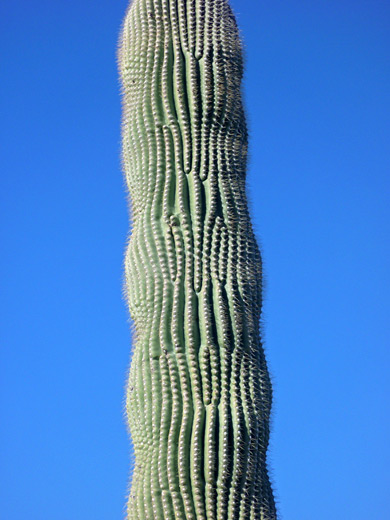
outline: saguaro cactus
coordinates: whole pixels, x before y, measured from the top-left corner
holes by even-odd
[[[123,90],[123,162],[131,199],[132,229],[126,256],[126,269],[128,304],[135,326],[135,343],[127,391],[128,419],[135,452],[135,464],[128,504],[128,518],[177,520],[276,519],[276,512],[266,464],[271,400],[271,387],[259,332],[262,272],[260,255],[250,220],[245,193],[247,134],[240,89],[243,70],[241,45],[235,20],[227,0],[133,0],[126,15],[121,35],[119,59]]]

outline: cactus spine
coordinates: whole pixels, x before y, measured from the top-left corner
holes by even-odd
[[[240,88],[243,70],[241,45],[235,20],[227,0],[133,0],[126,15],[121,35],[119,60],[123,91],[123,162],[132,204],[132,228],[125,263],[129,309],[135,325],[135,346],[130,370],[127,394],[128,419],[135,451],[135,464],[128,504],[128,519],[185,520],[255,520],[276,519],[275,505],[266,466],[271,400],[271,387],[259,333],[261,305],[261,259],[249,216],[245,192],[247,133]]]

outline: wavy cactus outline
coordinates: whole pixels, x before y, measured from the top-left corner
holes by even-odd
[[[132,0],[125,17],[120,38],[119,65],[123,94],[122,151],[125,176],[131,200],[132,228],[125,259],[126,287],[129,309],[135,328],[134,348],[127,389],[127,415],[134,448],[135,462],[127,508],[127,519],[186,520],[275,520],[276,511],[266,463],[272,390],[260,336],[259,323],[262,304],[262,271],[261,258],[251,223],[246,196],[247,131],[241,93],[243,66],[241,43],[234,15],[227,0]]]

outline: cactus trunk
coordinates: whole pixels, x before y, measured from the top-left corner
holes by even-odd
[[[266,466],[271,400],[271,387],[259,331],[262,296],[262,276],[261,259],[249,216],[245,190],[247,146],[248,138],[241,94],[243,66],[241,45],[235,20],[227,0],[133,0],[125,18],[121,36],[119,58],[123,92],[123,163],[131,200],[132,226],[125,262],[128,302],[135,327],[135,342],[127,390],[127,413],[134,448],[135,463],[128,503],[128,520],[189,520],[276,519],[275,505]]]

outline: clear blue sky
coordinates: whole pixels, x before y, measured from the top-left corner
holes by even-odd
[[[263,252],[266,282],[264,325],[268,360],[273,375],[275,398],[270,463],[282,520],[385,520],[390,518],[389,322],[390,54],[390,4],[384,0],[232,0],[246,45],[245,95],[250,129],[250,164],[248,182],[253,218]],[[122,262],[128,227],[126,200],[120,165],[120,102],[116,63],[117,33],[127,5],[126,0],[4,1],[0,6],[1,68],[1,247],[1,336],[0,517],[5,520],[110,520],[123,518],[129,466],[129,445],[123,414],[124,387],[130,351],[129,319],[122,295]]]

